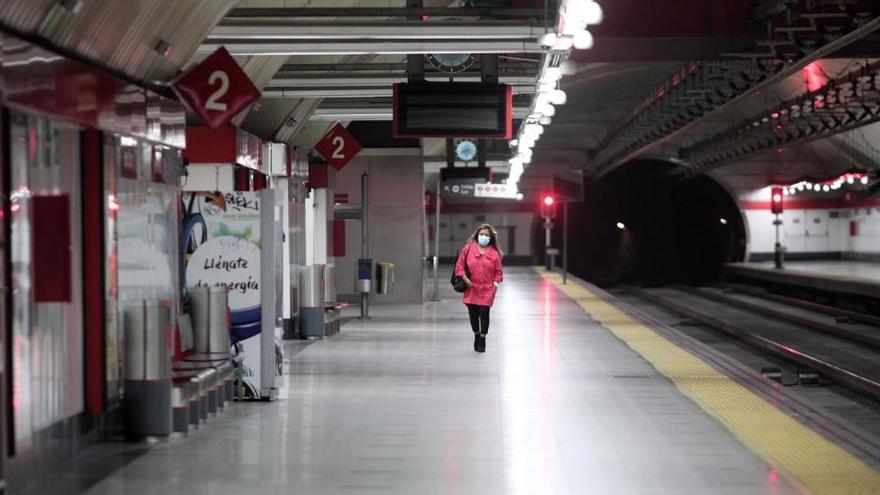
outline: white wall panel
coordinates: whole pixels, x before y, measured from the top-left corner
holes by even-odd
[[[789,253],[820,252],[864,254],[880,252],[880,207],[849,209],[786,209],[782,216],[783,221],[782,242]],[[748,223],[751,253],[768,253],[773,251],[775,239],[774,235],[773,216],[768,210],[743,210]],[[850,235],[850,222],[856,222],[858,226],[856,235]]]

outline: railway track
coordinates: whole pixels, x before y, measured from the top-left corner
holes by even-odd
[[[786,297],[761,292],[747,287],[715,288],[672,287],[653,289],[627,288],[628,293],[643,300],[723,333],[761,352],[775,356],[802,368],[813,370],[826,378],[874,399],[880,399],[880,318]]]

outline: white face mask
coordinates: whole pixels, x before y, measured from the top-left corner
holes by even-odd
[[[479,235],[478,236],[478,242],[481,246],[485,246],[484,247],[489,245],[491,238],[487,235],[481,234]]]

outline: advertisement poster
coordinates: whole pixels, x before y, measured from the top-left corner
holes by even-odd
[[[227,193],[197,192],[184,194],[182,198],[183,218],[181,229],[182,278],[185,282],[185,291],[195,286],[222,286],[227,288],[231,325],[231,339],[237,353],[243,351],[244,359],[237,372],[246,388],[258,398],[261,387],[259,366],[261,353],[260,336],[261,327],[260,272],[261,255],[260,246],[260,205],[259,192],[231,192]]]

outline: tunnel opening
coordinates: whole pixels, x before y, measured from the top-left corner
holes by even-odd
[[[745,260],[747,226],[736,201],[718,181],[704,174],[685,180],[670,174],[676,164],[658,160],[636,160],[626,164],[599,180],[585,183],[585,202],[570,205],[569,234],[570,255],[569,263],[572,273],[601,286],[633,284],[649,287],[681,283],[699,285],[718,281],[725,263]],[[554,244],[561,245],[561,229],[555,229]]]

